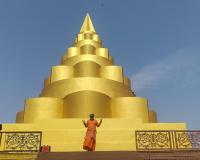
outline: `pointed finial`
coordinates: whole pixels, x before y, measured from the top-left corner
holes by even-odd
[[[90,17],[89,14],[90,13],[87,13],[85,19],[81,28],[80,33],[87,32],[96,32]]]

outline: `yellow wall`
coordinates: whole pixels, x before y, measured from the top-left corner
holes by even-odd
[[[16,123],[23,123],[24,121],[24,111],[19,111],[21,112],[17,112],[16,119]]]
[[[76,118],[65,118],[67,119],[61,118],[63,119],[56,119],[36,120],[35,123],[23,124],[3,124],[3,131],[42,131],[43,134],[42,139],[42,145],[50,145],[53,152],[55,151],[59,152],[68,151],[83,151],[82,146],[86,130],[82,123],[82,119]],[[97,128],[96,147],[96,151],[132,151],[136,150],[135,139],[135,131],[138,130],[187,130],[185,123],[143,123],[137,119],[111,118],[104,118],[101,127]]]
[[[140,119],[144,122],[149,122],[148,111],[148,106],[147,99],[143,98],[135,97],[121,97],[119,98],[115,98],[111,100],[111,107],[112,117],[115,118],[121,118]]]
[[[30,123],[36,121],[34,120],[43,119],[58,118],[62,118],[63,116],[63,100],[58,98],[42,97],[38,98],[32,98],[28,99],[25,101],[24,118],[24,122],[26,123]]]
[[[99,70],[100,66],[97,63],[89,61],[84,61],[79,63],[74,66],[75,72],[75,77],[98,77],[99,75]]]
[[[61,66],[53,66],[51,72],[51,83],[53,83],[53,82],[65,79],[68,79],[73,77],[73,73],[74,71],[72,66],[63,66],[59,65]]]
[[[86,118],[89,117],[89,114],[94,113],[96,117],[109,117],[111,116],[110,111],[110,98],[107,96],[103,94],[97,92],[89,91],[80,91],[82,92],[77,92],[69,95],[65,98],[64,99],[64,117],[71,118],[77,118],[82,117]]]

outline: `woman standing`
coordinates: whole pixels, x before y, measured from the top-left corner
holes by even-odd
[[[83,145],[83,149],[87,150],[88,151],[93,151],[95,150],[96,142],[96,127],[100,127],[101,123],[102,123],[102,119],[101,118],[99,124],[98,121],[94,119],[94,114],[90,114],[90,119],[86,122],[83,120],[82,120],[84,125],[87,129],[86,135],[85,138]]]

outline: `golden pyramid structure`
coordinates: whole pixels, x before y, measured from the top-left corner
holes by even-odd
[[[15,124],[2,124],[2,132],[29,132],[42,131],[42,137],[41,145],[51,145],[51,151],[83,151],[82,146],[85,134],[85,129],[82,123],[82,119],[88,118],[90,113],[94,113],[96,118],[103,118],[102,126],[98,130],[96,151],[119,151],[128,150],[132,151],[136,150],[135,135],[135,131],[140,130],[186,130],[186,123],[157,123],[156,112],[149,109],[147,99],[135,95],[131,88],[131,82],[129,78],[124,75],[122,67],[114,64],[113,58],[109,52],[108,48],[104,48],[102,42],[93,25],[88,13],[81,28],[76,38],[72,47],[68,48],[67,52],[63,56],[61,60],[61,64],[56,66],[52,66],[50,76],[44,80],[44,87],[41,92],[39,97],[26,99],[23,111],[17,113]],[[2,137],[2,141],[6,141],[6,137]],[[4,150],[1,145],[0,150]]]

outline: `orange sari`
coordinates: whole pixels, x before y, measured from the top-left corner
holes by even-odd
[[[87,123],[87,130],[83,145],[83,149],[87,150],[88,151],[93,151],[95,150],[96,142],[96,126],[97,126],[99,125],[97,121],[95,119],[93,120],[88,120]]]

